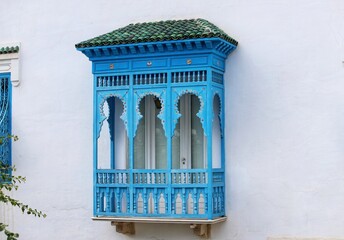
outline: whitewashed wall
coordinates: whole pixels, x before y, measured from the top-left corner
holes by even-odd
[[[213,239],[247,240],[263,240],[270,236],[344,237],[344,64],[344,1],[337,0],[219,0],[215,1],[195,0],[175,0],[171,1],[137,0],[107,1],[80,0],[76,1],[0,0],[0,42],[21,41],[22,82],[20,86],[13,89],[13,132],[21,138],[13,147],[13,160],[20,174],[27,176],[28,181],[14,196],[48,213],[48,217],[42,220],[24,216],[17,210],[0,213],[0,217],[5,217],[21,235],[21,240],[72,239],[78,240],[109,239],[196,239],[187,225],[182,226],[136,224],[136,236],[128,237],[116,233],[109,223],[91,221],[92,209],[92,88],[91,64],[84,55],[74,49],[75,43],[135,22],[202,17],[216,24],[239,41],[239,47],[228,59],[226,77],[226,122],[228,194],[226,205],[230,221],[214,226],[212,233]]]

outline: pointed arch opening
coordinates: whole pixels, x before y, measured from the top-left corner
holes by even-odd
[[[202,124],[200,118],[196,115],[199,113],[201,106],[201,102],[198,96],[194,94],[190,93],[186,93],[181,96],[178,101],[178,110],[181,115],[176,125],[172,139],[172,169],[200,169],[205,168],[206,160],[206,138]]]
[[[159,97],[150,94],[143,97],[138,103],[139,107],[139,111],[142,116],[138,124],[136,134],[134,140],[134,169],[167,169],[167,141],[162,121],[159,117],[159,115],[162,109],[162,101]]]
[[[124,123],[121,117],[125,110],[124,105],[121,99],[114,96],[109,96],[104,102],[101,107],[101,111],[105,117],[105,119],[102,123],[101,129],[97,141],[98,157],[98,161],[97,165],[98,169],[127,169],[129,165],[129,161],[128,160],[129,156],[128,137],[126,128]]]

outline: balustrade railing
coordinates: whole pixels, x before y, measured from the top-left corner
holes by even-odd
[[[169,217],[176,218],[180,217],[193,218],[206,218],[210,212],[216,215],[224,215],[224,182],[223,171],[213,171],[211,180],[217,185],[211,187],[209,180],[207,169],[174,169],[170,171],[166,170],[147,169],[117,170],[96,170],[95,208],[95,215],[100,216],[141,216]],[[208,202],[212,200],[212,209],[208,209]],[[212,191],[212,198],[209,198],[209,190]]]

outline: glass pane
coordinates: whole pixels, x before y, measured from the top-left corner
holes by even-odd
[[[180,167],[180,120],[179,120],[175,127],[174,134],[172,138],[172,168],[175,169],[179,169]]]
[[[178,105],[178,110],[182,116],[179,119],[174,131],[174,134],[172,140],[172,168],[177,169],[184,168],[204,168],[206,149],[206,140],[203,129],[200,119],[196,115],[200,109],[200,102],[199,98],[195,95],[191,94],[184,94],[180,99]]]
[[[205,147],[204,140],[204,133],[202,125],[200,119],[196,115],[198,112],[200,108],[200,102],[198,97],[194,95],[191,95],[191,148],[192,168],[204,168],[204,151]]]
[[[120,118],[123,113],[124,109],[123,103],[122,102],[119,98],[115,98],[114,106],[115,104],[114,113],[114,124],[113,122],[114,129],[114,139],[113,143],[115,164],[115,168],[118,169],[124,169],[128,168],[128,141],[126,129],[125,125],[122,119]]]
[[[163,169],[167,168],[167,141],[161,120],[157,117],[161,109],[161,101],[154,96],[148,95],[141,100],[139,108],[141,113],[142,117],[139,123],[134,141],[134,168],[139,169]]]
[[[125,125],[120,117],[123,113],[124,109],[122,101],[119,98],[111,97],[104,102],[103,111],[106,117],[103,123],[101,130],[100,135],[97,141],[98,145],[98,169],[109,169],[114,168],[119,169],[123,169],[127,168],[128,162],[128,140]]]
[[[156,166],[155,164],[156,169],[166,169],[167,167],[167,141],[161,120],[157,117],[160,112],[161,108],[161,102],[157,99],[154,100],[155,116],[155,150]]]
[[[144,169],[145,167],[145,104],[146,98],[145,98],[141,100],[139,108],[140,112],[143,117],[141,119],[139,123],[134,141],[134,168],[137,169]]]
[[[212,138],[212,168],[221,168],[221,132],[219,115],[220,113],[220,100],[218,95],[215,95],[213,103],[213,112],[214,120],[213,118]]]
[[[110,137],[109,124],[107,120],[109,116],[109,106],[107,101],[106,100],[103,106],[103,111],[107,119],[104,120],[100,132],[99,137],[97,141],[98,158],[97,161],[98,165],[98,169],[110,169],[111,167],[111,158],[110,153],[111,155],[110,146],[111,146],[110,141]]]

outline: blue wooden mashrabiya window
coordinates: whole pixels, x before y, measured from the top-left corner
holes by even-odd
[[[11,87],[10,74],[4,73],[5,74],[0,73],[0,144],[0,161],[3,166],[11,166],[12,163],[11,158],[11,140],[8,135],[11,135]]]
[[[93,141],[94,153],[94,217],[135,217],[213,219],[225,216],[225,146],[224,131],[225,127],[224,74],[226,57],[237,47],[237,42],[213,24],[203,19],[192,19],[132,24],[92,39],[76,44],[76,48],[87,56],[92,62],[92,70],[94,77],[94,137]]]

